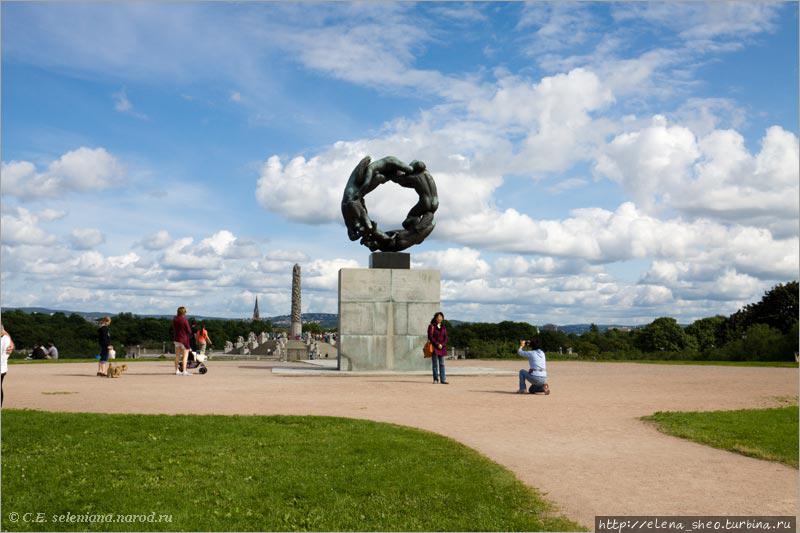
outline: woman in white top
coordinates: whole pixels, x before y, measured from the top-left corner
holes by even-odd
[[[2,405],[3,398],[2,383],[7,372],[8,366],[7,362],[10,355],[14,348],[14,344],[10,336],[0,324],[0,405]]]

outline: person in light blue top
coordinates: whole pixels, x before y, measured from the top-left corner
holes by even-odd
[[[521,340],[518,355],[527,358],[529,362],[529,369],[523,369],[519,371],[519,388],[517,392],[521,394],[526,393],[526,381],[530,381],[532,385],[530,391],[532,393],[542,392],[546,395],[550,395],[550,389],[547,382],[546,361],[545,353],[540,349],[540,342],[538,338],[534,338],[531,340]]]

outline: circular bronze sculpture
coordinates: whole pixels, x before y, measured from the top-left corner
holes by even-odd
[[[397,252],[424,241],[435,227],[434,214],[438,207],[438,200],[436,184],[422,161],[412,161],[409,166],[392,155],[372,162],[369,156],[362,159],[352,172],[344,191],[341,207],[350,240],[358,240],[372,251]],[[377,228],[377,223],[369,218],[364,198],[370,192],[387,181],[391,181],[407,188],[412,188],[417,192],[419,199],[409,212],[400,229],[383,232]]]

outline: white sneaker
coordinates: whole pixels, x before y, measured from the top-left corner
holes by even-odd
[[[176,375],[183,375],[181,371],[180,370],[176,370],[175,376]]]
[[[191,376],[192,374],[191,372],[185,371],[183,373],[184,376]]]

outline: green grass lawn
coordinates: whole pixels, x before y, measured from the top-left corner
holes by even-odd
[[[780,462],[793,467],[798,468],[798,405],[777,408],[702,412],[657,412],[641,419],[657,424],[658,429],[668,434],[692,440],[703,444],[757,458]]]
[[[454,440],[421,430],[382,423],[330,417],[264,416],[133,415],[65,413],[3,409],[2,414],[2,530],[173,530],[217,531],[348,530],[499,531],[582,530],[579,525],[553,513],[552,506],[499,465]],[[170,523],[52,523],[52,515],[67,514],[95,513],[172,515]],[[12,511],[18,514],[44,512],[48,523],[10,522]]]

